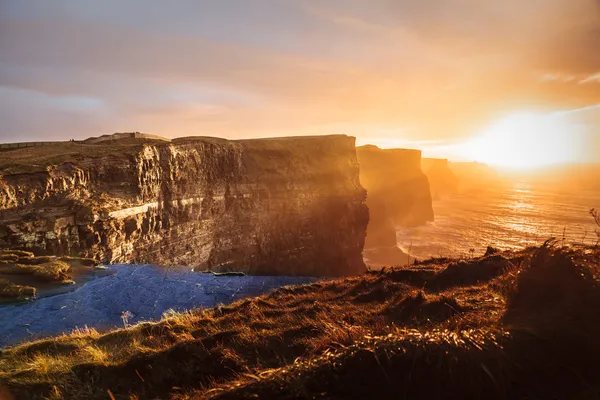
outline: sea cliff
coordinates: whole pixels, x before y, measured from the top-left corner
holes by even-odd
[[[431,187],[431,191],[434,198],[438,199],[446,195],[456,193],[460,181],[451,168],[450,162],[446,159],[422,158],[422,168],[429,180]]]
[[[202,137],[179,138],[170,142],[136,138],[103,142],[98,144],[64,143],[49,146],[3,151],[0,163],[0,248],[31,250],[37,254],[70,255],[93,258],[106,263],[151,263],[165,265],[182,264],[215,271],[234,270],[254,274],[287,275],[352,275],[363,271],[362,251],[369,217],[365,201],[366,193],[360,183],[354,138],[342,135],[331,136],[278,138],[234,141]]]
[[[396,227],[420,225],[434,219],[431,193],[428,179],[421,169],[421,151],[406,149],[381,149],[372,145],[357,147],[357,155],[360,166],[360,176],[361,182],[368,192],[367,202],[370,212],[370,223],[367,230],[366,247],[389,246],[396,246]]]

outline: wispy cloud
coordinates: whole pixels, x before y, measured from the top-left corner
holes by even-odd
[[[400,138],[406,142],[454,140],[472,133],[502,112],[537,105],[546,109],[569,109],[600,103],[597,85],[600,60],[600,14],[593,0],[549,0],[545,2],[457,0],[383,0],[376,2],[357,0],[257,0],[250,3],[240,0],[165,3],[158,0],[108,1],[92,3],[73,0],[0,2],[0,105],[0,141],[45,137],[52,131],[79,138],[126,128],[169,135],[203,134],[239,137],[313,133],[350,133],[363,140]],[[32,116],[52,122],[32,123]]]
[[[599,73],[591,75],[580,80],[579,83],[582,84],[600,84],[600,71]]]

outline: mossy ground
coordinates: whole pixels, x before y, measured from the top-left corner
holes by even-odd
[[[18,250],[0,250],[0,301],[5,302],[26,300],[35,297],[37,285],[44,283],[69,284],[74,282],[70,274],[72,267],[89,267],[97,264],[94,260],[85,258],[69,257],[36,256],[31,252]],[[15,277],[20,277],[17,282]]]
[[[283,398],[290,399],[393,398],[590,399],[600,396],[599,332],[600,326],[599,250],[545,247],[509,253],[493,253],[470,260],[430,260],[414,266],[370,272],[362,276],[276,290],[272,294],[212,309],[167,315],[158,323],[145,323],[101,334],[90,329],[5,349],[0,356],[0,381],[16,399],[55,398],[117,399],[146,398],[202,399]]]
[[[0,304],[8,302],[17,301],[28,300],[36,296],[36,290],[34,287],[21,285],[16,284],[4,278],[0,278]]]

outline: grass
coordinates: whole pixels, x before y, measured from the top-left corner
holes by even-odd
[[[129,138],[94,144],[88,144],[73,142],[57,142],[51,145],[14,149],[0,150],[0,175],[14,175],[30,173],[45,172],[54,166],[66,163],[75,163],[88,159],[110,157],[136,156],[146,145],[167,146],[169,142],[144,138]],[[317,142],[308,137],[289,137],[231,141],[226,139],[211,137],[185,137],[172,140],[172,144],[182,144],[199,141],[209,144],[215,144],[219,145],[228,144],[233,147],[246,147],[249,151],[249,155],[252,159],[251,167],[257,166],[269,172],[278,172],[276,167],[281,165],[280,159],[282,154],[291,157],[297,157],[298,152],[290,151],[290,143],[294,142],[294,146],[308,146],[322,157],[330,154],[323,147],[325,138],[321,136]],[[345,165],[333,156],[332,162],[338,162],[340,171],[344,171]],[[349,152],[354,150],[353,142],[347,140]],[[342,137],[331,136],[331,145]],[[323,173],[316,168],[313,173]],[[279,156],[279,161],[275,160]]]
[[[87,258],[72,257],[36,256],[31,252],[19,250],[0,250],[0,302],[6,302],[28,300],[34,298],[37,291],[35,287],[42,283],[70,284],[74,282],[70,274],[73,267],[90,267],[98,264],[95,260]]]
[[[549,244],[540,248],[492,254],[467,260],[429,260],[414,266],[373,271],[361,276],[277,290],[269,295],[211,309],[166,314],[162,321],[101,333],[89,329],[4,349],[0,355],[0,381],[17,399],[66,398],[106,399],[155,398],[193,399],[310,398],[454,398],[527,399],[550,398],[592,399],[600,396],[599,366],[600,305],[599,270],[600,248],[556,248]]]
[[[72,266],[63,261],[57,260],[50,260],[36,264],[30,264],[10,263],[0,265],[0,274],[19,275],[26,275],[30,276],[32,281],[52,281],[65,282],[70,280],[68,273]]]
[[[7,279],[0,278],[0,303],[15,301],[27,300],[36,297],[36,289],[33,287],[15,284]]]
[[[125,155],[134,155],[141,151],[145,143],[151,144],[156,142],[149,140],[138,140],[132,139],[100,144],[85,144],[70,142],[58,142],[53,145],[5,150],[1,152],[0,163],[0,175],[10,175],[28,173],[45,172],[49,166],[54,166],[66,163],[71,163],[91,158],[114,157],[119,157]]]

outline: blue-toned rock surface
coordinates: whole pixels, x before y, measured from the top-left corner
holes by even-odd
[[[227,304],[247,297],[262,295],[282,286],[315,282],[320,278],[272,276],[220,276],[192,271],[188,268],[168,268],[151,265],[116,265],[108,268],[115,273],[109,276],[93,280],[71,292],[43,298],[24,304],[0,307],[0,347],[11,345],[24,341],[62,333],[86,326],[102,330],[123,326],[122,313],[127,311],[134,315],[129,318],[129,323],[160,319],[164,312],[170,309],[178,311],[200,307],[212,307],[222,304]]]

